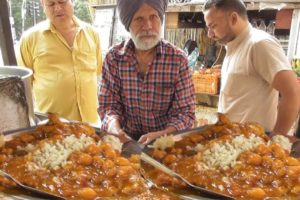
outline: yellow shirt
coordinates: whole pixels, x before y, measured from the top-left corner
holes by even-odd
[[[62,36],[48,20],[42,22],[25,32],[20,41],[20,52],[18,56],[18,64],[32,69],[33,73],[32,86],[35,104],[35,109],[40,112],[47,113],[47,112],[56,113],[60,116],[68,119],[72,119],[86,122],[95,123],[99,123],[99,117],[97,111],[98,104],[97,93],[97,79],[101,72],[102,59],[99,35],[92,26],[85,23],[74,17],[74,21],[77,27],[77,32],[74,40],[73,47],[70,47]]]

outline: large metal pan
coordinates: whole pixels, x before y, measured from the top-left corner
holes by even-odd
[[[31,125],[34,125],[34,113],[33,100],[31,88],[31,79],[33,72],[28,68],[16,66],[0,66],[0,78],[9,77],[20,77],[22,80],[24,84],[25,89],[25,93],[28,107],[28,114],[29,120]]]
[[[132,140],[125,143],[122,150],[123,155],[127,156],[127,157],[132,154],[138,154],[141,156],[141,160],[164,172],[169,175],[182,181],[189,187],[192,191],[197,192],[201,195],[212,198],[213,199],[219,199],[230,200],[235,198],[219,193],[205,189],[205,188],[194,185],[191,183],[186,179],[163,164],[154,159],[146,153],[144,153],[137,142],[133,140]]]

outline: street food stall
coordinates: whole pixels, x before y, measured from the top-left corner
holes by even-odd
[[[7,131],[1,136],[0,157],[0,197],[21,197],[25,199],[37,198],[72,199],[140,199],[264,199],[300,199],[300,160],[299,143],[292,144],[286,137],[282,136],[270,139],[259,124],[252,123],[242,124],[232,122],[224,115],[219,115],[219,121],[215,124],[175,133],[168,136],[162,136],[139,151],[135,148],[142,148],[138,145],[127,146],[128,142],[123,143],[116,137],[103,132],[85,123],[64,121],[52,113],[46,123],[20,130],[12,131]],[[132,154],[124,154],[124,152],[132,152]]]
[[[0,1],[0,42],[4,65],[0,67],[0,101],[2,106],[0,113],[0,199],[85,199],[89,200],[100,199],[149,199],[153,200],[206,199],[278,199],[295,200],[300,199],[300,141],[290,140],[284,136],[269,137],[258,123],[238,123],[230,121],[225,114],[216,114],[220,76],[220,69],[195,70],[193,75],[199,102],[205,101],[205,106],[198,107],[198,117],[208,117],[203,114],[203,109],[212,114],[208,121],[199,121],[195,128],[174,133],[167,136],[162,136],[146,146],[137,144],[133,141],[123,141],[118,137],[104,132],[94,125],[65,119],[53,114],[34,113],[32,97],[29,82],[32,74],[32,70],[24,70],[13,67],[16,63],[8,16],[8,8],[7,1]],[[200,50],[204,55],[211,44],[204,36],[203,17],[201,13],[203,1],[171,1],[166,15],[165,28],[165,38],[184,46],[186,38],[192,39],[202,44]],[[284,20],[278,30],[287,54],[297,69],[298,65],[298,58],[293,58],[299,53],[300,44],[292,41],[299,37],[300,5],[295,1],[263,1],[245,1],[252,17],[256,15],[259,9],[281,6],[282,12],[267,11],[265,15],[260,13],[260,24],[265,20],[272,25],[273,20],[288,19],[288,24]],[[112,17],[111,26],[115,28],[115,1],[89,1],[94,9],[107,8],[113,10],[108,15]],[[118,31],[106,27],[109,46],[115,42],[113,34]],[[216,46],[213,53],[222,52],[222,48]]]

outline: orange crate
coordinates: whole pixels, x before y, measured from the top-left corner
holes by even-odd
[[[197,73],[197,72],[193,74],[193,84],[194,82],[195,93],[201,93],[214,94],[218,94],[219,92],[220,76],[215,74],[207,74]]]

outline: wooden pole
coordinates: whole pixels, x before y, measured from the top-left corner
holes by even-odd
[[[8,4],[7,0],[0,0],[0,44],[3,60],[3,61],[5,65],[17,65],[14,48],[14,45],[12,37],[11,27],[9,15],[9,11]]]

